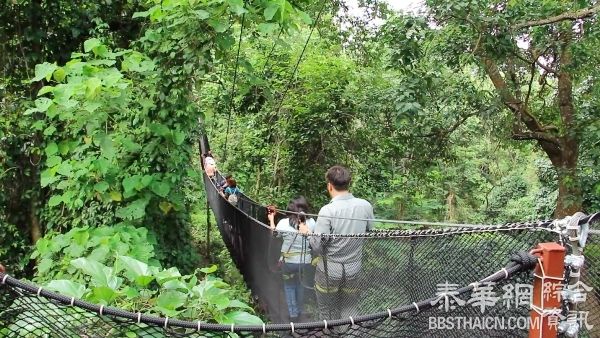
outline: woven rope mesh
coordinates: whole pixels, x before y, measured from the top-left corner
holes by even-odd
[[[263,334],[262,327],[235,326],[233,334],[228,331],[230,327],[203,323],[198,333],[196,323],[156,317],[144,313],[139,324],[137,314],[106,307],[101,316],[97,305],[77,301],[70,307],[70,299],[44,291],[37,297],[38,287],[9,278],[0,288],[0,337],[217,337],[240,336],[366,337],[525,337],[529,329],[521,324],[530,316],[529,299],[519,301],[514,292],[515,286],[532,284],[532,271],[515,272],[506,280],[499,271],[511,263],[511,255],[534,248],[538,243],[559,241],[559,236],[546,228],[547,222],[532,224],[513,224],[487,229],[468,229],[378,232],[363,236],[338,238],[316,237],[311,240],[323,240],[324,253],[333,246],[358,253],[359,260],[349,265],[330,261],[324,274],[324,264],[306,264],[294,274],[284,273],[278,263],[282,250],[282,238],[261,223],[266,222],[266,210],[243,195],[236,208],[220,196],[211,181],[205,177],[208,200],[216,218],[219,230],[258,305],[260,312],[268,318],[267,333]],[[581,280],[594,289],[580,310],[589,311],[588,323],[599,323],[600,257],[600,237],[591,235],[586,252],[586,264]],[[291,278],[297,278],[305,294],[302,322],[295,322],[292,332],[284,285]],[[436,303],[429,301],[441,292],[469,285],[491,275],[500,276],[487,290],[488,302],[476,302],[476,291],[446,298],[441,295]],[[455,328],[439,327],[439,318],[454,318]],[[580,336],[589,337],[599,336],[597,327],[589,331],[584,330]],[[471,322],[471,325],[457,325],[457,318]],[[480,326],[489,317],[495,325]],[[311,238],[299,236],[297,240],[310,242]],[[392,309],[395,315],[388,317],[388,309]],[[350,325],[350,317],[356,320],[355,325]],[[311,253],[308,244],[304,254]],[[324,319],[330,324],[324,329]]]

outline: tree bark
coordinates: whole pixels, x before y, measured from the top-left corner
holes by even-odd
[[[573,105],[572,81],[569,69],[572,61],[570,47],[571,36],[569,31],[565,31],[561,37],[562,46],[560,59],[561,65],[558,75],[558,92],[557,96],[563,132],[558,137],[549,132],[550,128],[541,124],[530,111],[528,106],[513,94],[499,70],[494,61],[484,55],[482,59],[484,68],[505,106],[512,111],[516,119],[520,120],[529,131],[512,135],[515,140],[535,140],[549,158],[558,176],[558,195],[554,217],[561,218],[581,210],[582,206],[582,195],[577,174],[578,146],[577,131],[574,123],[575,109]]]

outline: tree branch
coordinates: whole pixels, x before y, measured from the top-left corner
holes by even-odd
[[[441,137],[445,137],[452,133],[453,132],[459,127],[469,118],[475,115],[473,114],[469,114],[465,116],[464,116],[455,122],[449,129],[436,131],[426,134],[420,134],[415,136],[418,137],[431,137],[436,136]]]
[[[520,133],[513,133],[512,138],[515,140],[534,140],[539,141],[548,142],[560,147],[560,143],[559,143],[558,139],[547,133],[543,132],[522,132]]]
[[[589,17],[593,15],[600,10],[600,3],[596,4],[596,5],[589,8],[577,11],[571,12],[566,12],[559,15],[543,19],[537,20],[527,21],[520,23],[516,24],[513,28],[514,30],[518,30],[523,28],[546,25],[562,21],[569,20],[575,20],[584,18]]]

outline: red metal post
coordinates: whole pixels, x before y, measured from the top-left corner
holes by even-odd
[[[532,309],[530,313],[530,325],[529,338],[557,338],[558,320],[557,314],[548,314],[552,311],[555,311],[561,307],[561,300],[560,291],[562,290],[564,273],[565,248],[557,243],[552,242],[550,243],[540,243],[535,250],[541,259],[541,264],[537,265],[534,271],[535,276],[534,279],[532,299]]]

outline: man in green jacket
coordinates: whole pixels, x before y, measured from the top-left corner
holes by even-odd
[[[330,320],[349,317],[358,315],[357,306],[360,294],[359,278],[362,264],[362,250],[364,239],[348,237],[326,237],[312,236],[311,241],[311,246],[321,257],[317,265],[315,276],[315,287],[320,319]],[[373,207],[368,201],[354,197],[349,191],[351,179],[351,173],[347,168],[340,166],[333,166],[326,172],[327,189],[331,198],[330,203],[322,207],[319,213],[314,233],[319,234],[339,234],[344,235],[365,233],[373,228]]]

